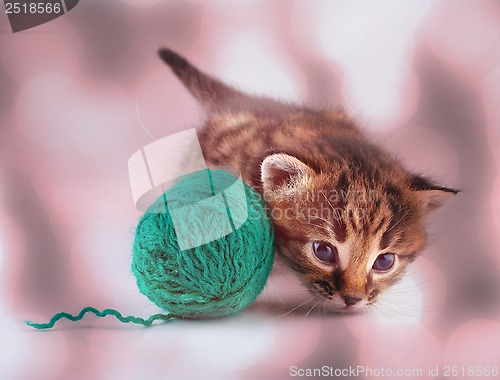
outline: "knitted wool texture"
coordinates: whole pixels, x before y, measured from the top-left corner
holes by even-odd
[[[159,307],[176,317],[194,319],[219,317],[238,312],[253,302],[262,291],[271,270],[274,256],[274,236],[273,229],[259,194],[222,169],[215,171],[206,169],[186,176],[165,192],[148,210],[138,224],[134,243],[132,268],[140,291]],[[196,240],[199,230],[208,227],[212,236],[223,236],[215,240],[181,251],[178,240],[179,228]],[[229,217],[234,230],[234,223],[230,216],[236,213],[248,213],[246,220],[240,227],[228,234],[220,220]],[[223,192],[237,181],[241,182],[244,196],[241,202],[234,202]],[[175,219],[175,229],[172,217],[172,212],[188,205],[197,205],[188,209],[180,220]],[[202,202],[218,194],[224,196],[224,206]],[[201,243],[204,237],[198,236]]]

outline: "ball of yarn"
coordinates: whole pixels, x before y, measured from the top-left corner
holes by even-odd
[[[138,224],[134,241],[132,269],[140,291],[159,307],[179,318],[214,318],[238,312],[252,303],[262,291],[271,270],[274,256],[274,233],[263,202],[258,193],[224,170],[211,170],[207,169],[185,176],[165,192],[147,211]]]

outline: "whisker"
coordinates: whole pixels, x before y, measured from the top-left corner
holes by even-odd
[[[314,215],[314,219],[316,219],[320,220],[324,222],[329,226],[334,229],[335,227],[335,225],[330,221],[324,218]],[[331,232],[325,227],[320,225],[307,222],[308,225],[312,225],[316,228],[320,228],[326,231]]]
[[[142,129],[151,139],[156,140],[156,139],[146,127],[141,117],[139,107],[139,102],[137,98],[136,100],[136,114],[138,122]]]
[[[420,318],[426,315],[430,315],[431,310],[420,309],[414,313],[411,312],[411,306],[413,305],[407,303],[405,304],[388,305],[380,302],[375,303],[368,306],[374,314],[378,313],[383,315],[385,319],[386,318],[393,320],[404,320],[408,318]]]
[[[380,307],[380,305],[376,306],[377,305],[372,305],[374,311],[375,309],[377,313],[383,314],[384,318],[386,318],[392,320],[397,320],[401,321],[408,318],[417,318],[421,316],[420,314],[416,315],[408,313],[405,313],[400,310],[386,307]]]
[[[304,316],[305,317],[301,317],[303,318],[307,317],[314,308],[318,305],[320,301],[318,300],[311,308]]]
[[[386,231],[386,233],[391,231],[392,230],[401,223],[404,219],[409,213],[409,211],[411,210],[407,209],[404,215],[390,228]]]
[[[321,191],[321,193],[331,208],[334,213],[335,215],[336,213],[336,211],[334,207],[327,197],[325,193]]]
[[[274,318],[272,319],[277,319],[285,316],[291,313],[297,309],[301,307],[314,300],[314,299],[312,296],[309,300],[302,303],[296,306],[287,312],[281,315]]]
[[[400,314],[404,314],[409,316],[417,316],[410,314],[410,310],[417,306],[422,306],[418,311],[419,316],[430,315],[438,311],[440,309],[429,307],[424,307],[424,305],[420,305],[416,303],[409,302],[403,303],[387,303],[388,300],[385,301],[377,302],[377,307],[382,308],[396,312]]]

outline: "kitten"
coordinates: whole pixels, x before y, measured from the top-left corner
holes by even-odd
[[[343,311],[359,309],[376,301],[381,293],[401,279],[408,265],[419,255],[426,245],[424,219],[429,212],[439,207],[459,191],[438,185],[421,176],[408,172],[390,155],[366,140],[354,121],[342,110],[312,110],[302,106],[286,104],[270,99],[247,95],[200,71],[184,58],[169,49],[160,49],[159,55],[208,113],[207,120],[200,137],[204,157],[210,164],[237,168],[241,173],[243,180],[263,195],[269,207],[275,228],[278,257],[297,274],[307,288],[318,298]]]

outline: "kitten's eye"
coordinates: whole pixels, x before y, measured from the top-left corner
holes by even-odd
[[[392,268],[395,262],[395,255],[392,253],[383,253],[385,254],[380,254],[375,261],[372,268],[378,271],[387,271]]]
[[[313,243],[313,250],[315,255],[320,261],[330,263],[334,263],[338,262],[338,252],[336,248],[328,243],[322,241],[318,241]]]

